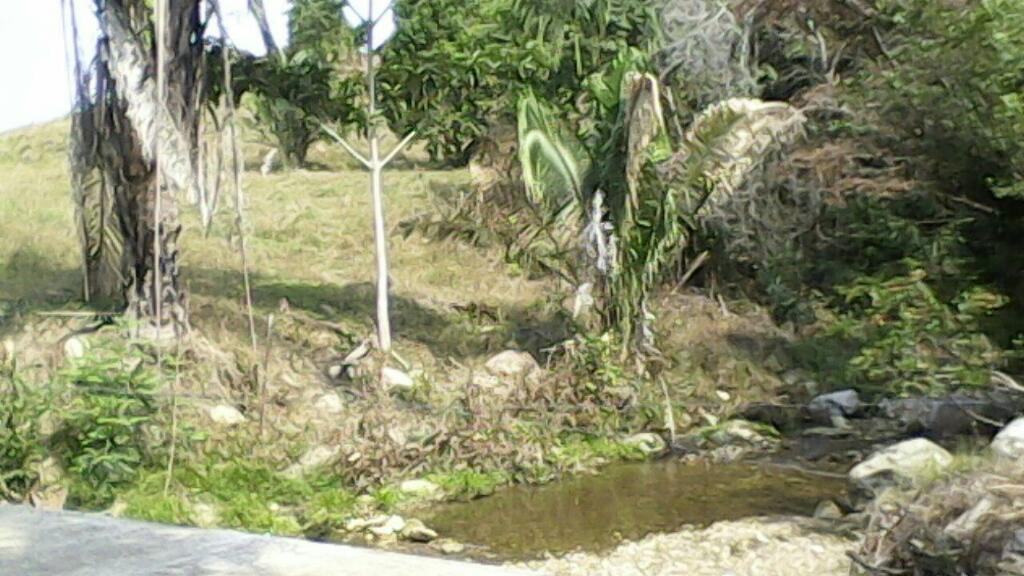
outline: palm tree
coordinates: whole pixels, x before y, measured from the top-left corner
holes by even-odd
[[[606,73],[588,78],[589,98],[597,119],[587,130],[569,130],[561,123],[548,104],[529,94],[521,100],[519,112],[519,151],[525,189],[517,217],[523,223],[514,244],[517,256],[555,273],[596,305],[599,330],[617,330],[625,344],[641,352],[653,346],[648,298],[671,265],[678,260],[694,228],[694,222],[706,204],[737,189],[777,145],[791,140],[802,131],[804,115],[786,104],[739,98],[719,102],[698,115],[680,142],[672,143],[664,125],[660,80],[645,72],[647,58],[637,50],[625,50]]]
[[[178,239],[181,231],[176,197],[183,192],[195,197],[200,105],[203,99],[203,21],[200,0],[158,0],[157,5],[163,21],[161,26],[146,0],[93,0],[101,31],[96,59],[90,69],[83,69],[80,58],[76,58],[78,99],[72,125],[70,160],[84,262],[86,298],[104,297],[124,300],[129,317],[155,325],[187,325],[185,297],[180,280]]]

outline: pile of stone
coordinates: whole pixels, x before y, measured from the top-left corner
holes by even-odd
[[[855,489],[876,497],[868,509],[868,526],[863,545],[855,558],[861,574],[998,575],[1024,576],[1024,418],[1019,418],[1008,425],[996,436],[985,454],[961,471],[951,471],[955,459],[946,450],[925,439],[908,440],[881,450],[851,470],[850,479]]]

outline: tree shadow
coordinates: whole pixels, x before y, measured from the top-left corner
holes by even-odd
[[[401,293],[391,293],[391,324],[394,337],[425,345],[437,359],[465,359],[493,353],[512,347],[527,351],[539,357],[542,349],[566,338],[570,329],[560,315],[522,307],[497,307],[476,303],[455,306],[425,303]],[[251,275],[254,306],[261,315],[279,310],[284,299],[289,309],[298,310],[315,319],[331,322],[343,321],[370,333],[375,328],[376,308],[376,288],[372,282],[337,284],[291,281],[256,273]],[[239,272],[205,268],[188,268],[185,273],[193,293],[211,297],[236,299],[244,296]]]
[[[95,302],[87,304],[81,300],[82,286],[82,272],[80,268],[54,265],[54,259],[31,248],[20,248],[0,264],[0,335],[9,334],[17,330],[27,315],[72,307],[84,310],[107,311],[112,309],[110,302]]]

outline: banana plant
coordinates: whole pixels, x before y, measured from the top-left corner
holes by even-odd
[[[771,104],[749,99],[735,99],[716,104],[697,117],[684,139],[673,145],[666,129],[658,79],[645,71],[645,58],[637,50],[622,53],[608,73],[587,79],[590,106],[595,120],[574,131],[567,128],[544,102],[529,93],[520,100],[518,113],[519,155],[524,181],[523,209],[516,215],[522,222],[511,255],[553,272],[577,289],[577,314],[590,302],[596,307],[598,330],[618,330],[624,343],[641,352],[654,349],[648,299],[671,264],[678,261],[702,208],[714,190],[734,190],[764,159],[772,145],[794,138],[802,125],[802,115],[783,104]]]

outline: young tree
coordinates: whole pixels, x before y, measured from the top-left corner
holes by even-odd
[[[204,24],[200,0],[179,0],[163,3],[163,26],[160,35],[153,11],[145,0],[93,0],[101,31],[95,65],[86,72],[78,59],[77,107],[72,126],[71,162],[73,191],[80,216],[80,234],[85,262],[87,297],[123,297],[130,317],[164,326],[168,321],[187,324],[185,297],[180,281],[178,237],[181,231],[175,194],[194,191],[199,109],[203,96],[202,61]],[[162,88],[154,71],[164,80]],[[158,63],[157,54],[165,55]]]

